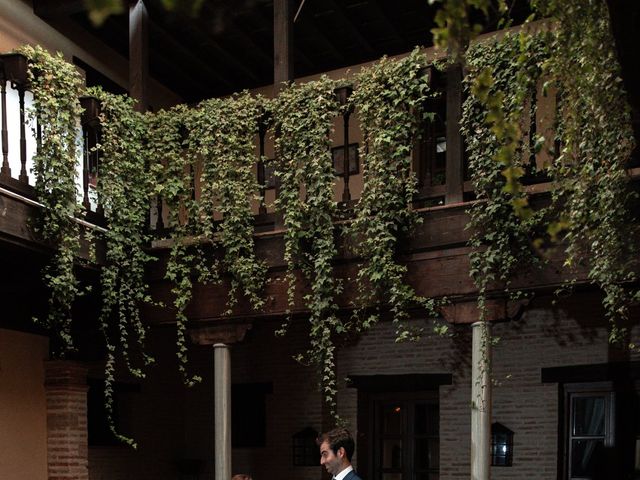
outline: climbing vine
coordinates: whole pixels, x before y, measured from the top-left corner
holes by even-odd
[[[50,292],[46,319],[40,319],[60,340],[59,345],[53,345],[54,352],[61,357],[74,348],[71,332],[71,311],[74,299],[83,292],[74,271],[74,264],[80,248],[80,226],[75,220],[83,214],[77,202],[76,179],[76,163],[80,154],[78,142],[79,119],[82,111],[78,98],[83,88],[82,79],[75,68],[59,54],[53,56],[40,47],[25,46],[17,50],[28,58],[28,76],[31,90],[34,96],[33,107],[28,113],[33,125],[39,125],[33,134],[39,138],[39,146],[33,159],[37,199],[44,205],[38,229],[44,241],[49,242],[55,249],[52,259],[44,270],[44,281]]]
[[[538,14],[555,18],[557,25],[551,46],[552,54],[547,64],[551,84],[560,94],[558,113],[558,135],[561,148],[550,170],[557,187],[553,194],[555,221],[550,228],[561,232],[559,236],[567,246],[567,265],[588,264],[588,278],[604,292],[603,307],[611,325],[609,341],[622,342],[626,334],[623,325],[628,317],[628,307],[631,301],[640,299],[639,291],[628,288],[629,284],[636,281],[639,252],[637,244],[638,228],[630,212],[637,204],[637,196],[631,189],[628,175],[625,169],[634,146],[630,110],[623,87],[606,3],[598,0],[573,0],[567,1],[540,0],[532,2]]]
[[[299,360],[313,363],[319,371],[324,397],[334,414],[336,386],[333,334],[344,332],[344,324],[337,314],[335,296],[341,291],[341,286],[334,276],[332,261],[336,255],[333,218],[336,208],[333,196],[334,174],[331,152],[330,135],[333,129],[333,119],[338,114],[339,104],[334,91],[336,83],[324,77],[318,81],[293,85],[281,92],[273,108],[277,156],[276,173],[281,183],[275,206],[283,212],[285,228],[285,249],[284,256],[287,263],[289,287],[288,293],[289,305],[293,307],[296,282],[295,270],[300,269],[304,277],[310,284],[310,292],[303,297],[310,312],[310,346],[306,354],[300,356]]]
[[[116,432],[111,417],[113,413],[113,391],[117,354],[120,354],[129,372],[139,378],[144,377],[143,370],[132,363],[130,356],[133,346],[129,338],[133,337],[143,364],[148,365],[154,360],[145,353],[146,326],[141,322],[140,309],[142,304],[151,302],[144,276],[145,266],[152,258],[146,250],[150,240],[146,226],[152,192],[154,171],[148,168],[144,138],[146,127],[144,116],[134,109],[134,101],[125,96],[109,94],[98,88],[91,88],[87,93],[99,99],[101,104],[100,115],[101,139],[96,149],[100,159],[100,174],[97,185],[97,191],[108,227],[104,234],[106,263],[101,267],[101,285],[102,303],[99,321],[106,342],[107,356],[105,371],[105,403],[111,429],[116,437],[135,446],[131,440]]]
[[[195,160],[185,152],[186,135],[185,120],[189,110],[183,105],[179,105],[167,110],[162,110],[154,115],[148,115],[148,136],[149,162],[160,172],[157,192],[166,208],[159,211],[156,226],[161,225],[163,211],[167,212],[167,224],[173,240],[166,268],[165,278],[171,282],[176,321],[176,351],[179,372],[188,386],[192,386],[201,380],[199,376],[189,376],[187,370],[188,361],[186,332],[188,319],[185,311],[192,297],[192,276],[196,268],[202,275],[210,271],[201,245],[191,239],[197,238],[200,233],[197,220],[197,205],[195,197]]]
[[[359,117],[363,134],[363,146],[361,150],[364,184],[362,195],[355,210],[355,216],[350,233],[356,237],[357,253],[364,259],[357,275],[360,305],[367,307],[374,305],[388,305],[394,321],[398,326],[397,335],[399,340],[413,339],[420,333],[406,328],[402,321],[408,318],[408,308],[421,305],[433,313],[434,303],[418,296],[405,281],[407,268],[396,260],[399,239],[410,231],[421,219],[411,207],[417,184],[415,175],[411,170],[411,150],[424,118],[430,115],[424,108],[426,100],[432,96],[428,87],[428,78],[421,74],[426,63],[425,57],[416,48],[409,57],[398,60],[383,59],[356,76],[356,86],[352,99]],[[359,308],[356,312],[356,329],[365,330],[378,320],[379,310],[365,314]],[[363,314],[366,318],[358,319]]]
[[[532,95],[537,88],[543,64],[548,57],[547,35],[543,33],[533,35],[523,34],[507,34],[501,39],[473,45],[468,51],[466,57],[469,72],[465,81],[465,88],[468,96],[463,106],[461,130],[466,139],[470,170],[476,196],[481,201],[474,204],[470,210],[471,218],[468,226],[472,232],[469,244],[474,248],[470,254],[471,274],[478,288],[480,320],[484,320],[487,288],[495,282],[508,286],[519,270],[538,262],[530,239],[541,220],[541,212],[534,213],[530,208],[519,181],[525,171],[525,165],[535,153],[530,150],[530,143],[522,131],[523,119],[535,115],[536,104],[531,101]]]
[[[264,263],[255,257],[253,233],[253,216],[251,200],[259,201],[259,188],[254,171],[255,157],[254,137],[257,133],[262,101],[246,93],[227,98],[207,100],[201,103],[185,123],[188,131],[188,155],[202,159],[202,172],[199,178],[201,189],[197,215],[204,237],[221,246],[224,252],[222,262],[224,271],[231,275],[228,305],[228,314],[236,303],[239,289],[255,310],[262,307],[264,302],[260,295],[265,282],[266,270]],[[214,221],[216,212],[222,217],[219,222]]]

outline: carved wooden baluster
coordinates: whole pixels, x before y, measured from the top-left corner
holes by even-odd
[[[100,180],[99,170],[100,158],[100,150],[95,150],[93,153],[93,162],[95,167],[96,188],[98,183]],[[93,143],[92,147],[101,143],[101,138],[100,127],[98,126],[92,129],[93,137]],[[102,203],[102,199],[98,194],[97,201],[96,213],[101,216],[104,215],[104,208]]]
[[[536,119],[537,101],[537,92],[535,86],[532,90],[530,100],[530,109],[529,113],[530,117],[529,122],[529,147],[530,151],[529,162],[527,168],[527,174],[534,177],[537,173],[536,156],[535,148],[537,129]]]
[[[349,186],[350,173],[349,138],[349,123],[350,115],[352,111],[352,107],[348,104],[348,100],[353,90],[351,86],[344,86],[336,89],[336,93],[343,112],[343,138],[344,142],[343,149],[343,182],[344,184],[342,198],[342,202],[346,204],[351,200],[351,196]]]
[[[162,198],[159,194],[156,199],[156,206],[157,216],[155,229],[157,232],[161,232],[164,230],[163,209],[163,202]]]
[[[259,122],[259,156],[257,168],[257,179],[260,186],[260,197],[259,214],[262,215],[266,214],[266,203],[265,196],[266,190],[265,186],[266,178],[266,170],[264,162],[265,148],[265,140],[267,129],[268,129],[269,119],[267,115],[263,113]]]
[[[91,208],[89,196],[89,180],[90,158],[90,147],[89,136],[90,134],[89,129],[86,125],[83,129],[83,143],[84,147],[83,152],[83,170],[82,174],[83,188],[83,199],[82,204],[88,212]]]
[[[8,160],[8,141],[7,118],[7,110],[6,87],[6,81],[3,76],[1,82],[0,89],[2,117],[1,133],[2,141],[2,153],[3,157],[2,166],[0,172],[3,176],[11,177],[11,172]]]
[[[20,155],[21,167],[19,176],[19,180],[28,185],[28,174],[26,168],[27,155],[26,150],[25,115],[25,86],[18,86],[20,117]]]

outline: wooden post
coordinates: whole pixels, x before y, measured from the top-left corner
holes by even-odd
[[[148,74],[148,13],[143,0],[136,0],[131,3],[129,14],[129,93],[131,97],[137,101],[136,106],[136,110],[142,112],[146,111],[148,104],[147,94]]]
[[[449,67],[447,71],[446,100],[446,139],[447,143],[446,162],[446,185],[445,204],[459,203],[463,201],[463,184],[464,180],[463,149],[463,143],[460,131],[460,125],[462,106],[462,79],[461,68],[458,63]]]
[[[214,414],[215,430],[214,434],[215,438],[215,480],[227,480],[231,478],[231,391],[230,348],[227,344],[217,342],[214,346]]]
[[[286,82],[292,81],[294,77],[293,68],[293,12],[291,0],[274,0],[273,9],[274,7],[274,94],[276,94],[284,88]],[[283,228],[284,224],[283,216],[276,213],[274,221],[274,228]],[[279,186],[276,182],[275,193],[277,198],[279,194]],[[278,161],[277,156],[278,152],[276,152],[276,161]],[[278,133],[276,130],[275,134],[277,137]]]
[[[278,92],[283,86],[283,82],[288,82],[293,80],[293,27],[292,4],[291,0],[274,0],[274,83],[275,91]]]
[[[7,110],[6,87],[6,80],[2,78],[0,88],[1,105],[2,113],[1,111],[2,123],[1,127],[2,147],[2,165],[0,171],[3,176],[9,177],[11,176],[11,172],[8,160],[8,141],[7,118]]]

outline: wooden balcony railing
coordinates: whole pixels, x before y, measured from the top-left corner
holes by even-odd
[[[14,53],[0,55],[0,101],[2,165],[0,169],[0,186],[29,199],[35,199],[35,178],[32,172],[33,160],[41,141],[41,127],[29,119],[28,111],[33,105],[33,97],[28,80],[28,59],[20,54]],[[99,205],[95,189],[97,179],[99,158],[91,150],[98,140],[99,131],[97,101],[89,98],[80,100],[85,111],[78,120],[77,139],[77,173],[76,178],[78,202],[84,206],[90,222],[100,223]]]
[[[463,137],[460,132],[460,123],[464,98],[461,68],[453,65],[445,73],[427,66],[422,73],[429,76],[431,90],[437,92],[436,97],[427,101],[426,110],[435,114],[433,119],[423,124],[420,140],[414,146],[412,154],[412,167],[418,179],[418,192],[414,199],[414,208],[421,208],[451,205],[476,200],[470,178]],[[335,201],[347,210],[354,207],[362,192],[362,165],[358,155],[362,140],[357,111],[345,110],[334,121],[334,129],[332,153],[336,177],[334,192]],[[263,200],[254,206],[257,231],[267,231],[277,227],[272,205],[277,195],[276,179],[274,173],[275,157],[271,119],[265,114],[261,120],[256,135],[256,174]],[[555,101],[546,97],[541,102],[535,90],[531,95],[523,128],[527,144],[533,149],[539,132],[549,139],[554,138],[551,132],[555,118]],[[526,166],[526,174],[522,181],[527,185],[547,182],[542,169],[550,145],[546,145],[543,152],[531,153]],[[152,215],[151,228],[159,231],[166,226],[166,215],[163,220],[163,205],[161,200]],[[351,87],[346,86],[336,89],[336,95],[341,105],[345,106],[352,91]]]
[[[422,73],[429,76],[432,90],[438,92],[437,96],[429,101],[426,109],[435,114],[433,120],[424,123],[421,138],[413,147],[412,164],[418,179],[419,189],[414,202],[416,208],[455,204],[473,200],[474,196],[469,179],[464,145],[459,126],[463,101],[462,76],[459,66],[452,66],[445,73],[428,66]],[[0,187],[34,198],[33,158],[39,145],[39,126],[30,122],[26,112],[33,104],[33,96],[29,88],[27,73],[27,59],[19,54],[0,55],[0,89],[2,164],[0,170]],[[335,188],[335,201],[347,209],[354,207],[362,191],[362,168],[358,153],[362,140],[357,111],[345,109],[335,120],[332,153],[336,177]],[[79,202],[83,205],[91,222],[101,223],[101,208],[96,189],[100,167],[100,155],[94,148],[100,141],[99,106],[97,99],[86,97],[80,99],[84,112],[78,123],[77,189]],[[257,231],[273,229],[275,225],[272,205],[277,195],[276,180],[274,174],[274,150],[271,120],[266,113],[260,121],[256,137],[256,174],[263,200],[254,205]],[[532,148],[537,133],[553,120],[542,116],[536,92],[532,92],[529,108],[528,135]],[[150,212],[150,228],[158,234],[165,234],[167,209],[160,197]],[[547,181],[540,173],[540,159],[533,153],[527,167],[526,184]],[[335,90],[341,106],[346,106],[353,89],[347,85]],[[193,182],[193,196],[198,197],[199,182]]]

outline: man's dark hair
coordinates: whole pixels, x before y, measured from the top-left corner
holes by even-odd
[[[355,443],[351,434],[347,429],[341,428],[337,428],[322,434],[317,439],[317,443],[319,446],[326,441],[336,456],[340,447],[344,448],[347,459],[350,462],[355,449]]]

